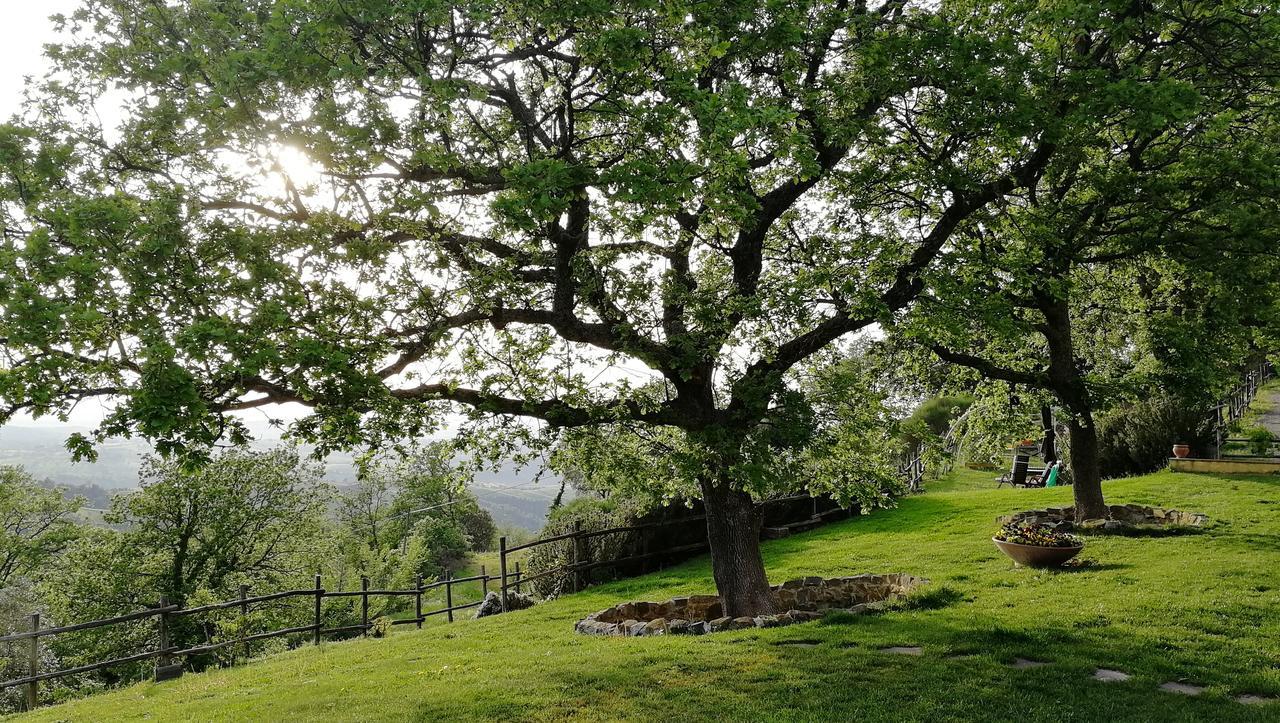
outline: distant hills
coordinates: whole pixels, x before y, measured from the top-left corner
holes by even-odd
[[[67,437],[76,432],[86,433],[90,430],[73,427],[29,427],[15,426],[0,428],[0,465],[20,465],[38,479],[48,479],[53,485],[80,488],[75,491],[90,498],[90,506],[101,507],[111,493],[137,488],[140,462],[152,449],[144,440],[132,439],[112,440],[99,447],[99,459],[94,462],[73,463],[64,445]],[[534,482],[536,468],[509,465],[478,475],[472,489],[482,507],[489,511],[500,526],[507,525],[533,531],[541,528],[550,505],[559,489],[560,479],[552,473],[544,473],[538,482]],[[347,485],[355,481],[355,468],[351,455],[333,454],[325,460],[324,479],[338,485]],[[279,440],[263,440],[257,444],[266,448]]]

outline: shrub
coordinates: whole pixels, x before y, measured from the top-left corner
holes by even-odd
[[[1276,438],[1269,430],[1261,427],[1255,427],[1247,432],[1251,453],[1256,456],[1269,456],[1271,446]]]
[[[1003,526],[995,536],[996,540],[1018,544],[1042,547],[1074,547],[1084,544],[1078,536],[1057,530],[1046,526],[1027,523],[1014,523]]]
[[[537,537],[549,537],[574,531],[575,526],[584,531],[601,530],[635,523],[641,515],[634,510],[610,500],[578,498],[550,512],[547,523]],[[574,554],[573,539],[532,547],[526,561],[530,576],[572,564]],[[579,562],[608,560],[625,556],[625,551],[634,546],[634,534],[621,533],[605,535],[593,538],[578,549]],[[531,582],[533,592],[544,598],[551,598],[571,590],[571,575],[548,575]]]
[[[1166,466],[1173,444],[1184,443],[1203,454],[1214,442],[1209,413],[1197,405],[1188,404],[1171,396],[1157,396],[1111,410],[1098,417],[1099,464],[1104,477],[1116,477],[1149,473]]]
[[[375,638],[379,638],[386,637],[391,631],[393,624],[392,618],[384,616],[380,616],[371,621],[369,631],[369,635]]]

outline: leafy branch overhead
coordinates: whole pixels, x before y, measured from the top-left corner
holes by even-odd
[[[942,18],[904,4],[821,3],[765,10],[688,7],[688,15],[627,6],[598,11],[490,6],[387,9],[384,3],[182,6],[114,0],[91,5],[65,21],[83,39],[54,50],[62,70],[36,102],[41,120],[5,131],[9,368],[3,382],[11,412],[62,413],[82,398],[107,394],[125,399],[101,434],[138,433],[180,446],[241,432],[225,412],[281,402],[302,402],[317,413],[304,430],[325,441],[401,437],[425,431],[439,402],[572,427],[620,419],[695,428],[751,425],[763,415],[792,366],[831,342],[902,309],[920,289],[919,274],[971,214],[1035,181],[1048,163],[1072,92],[1039,58],[1010,51],[975,9]],[[645,367],[665,384],[661,400],[591,377],[610,360]],[[90,110],[97,91],[121,84],[137,97],[118,128],[104,127]],[[999,84],[997,66],[1022,67],[1054,101]],[[282,166],[287,150],[305,162]]]

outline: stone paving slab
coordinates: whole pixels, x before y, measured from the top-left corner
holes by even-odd
[[[1173,681],[1163,683],[1158,687],[1164,691],[1187,695],[1196,696],[1204,692],[1206,688],[1201,686]]]
[[[1280,702],[1280,698],[1251,694],[1243,694],[1235,697],[1236,701],[1242,704],[1251,705],[1256,705]]]
[[[881,648],[880,652],[903,655],[920,656],[923,652],[922,648],[917,646],[893,646],[891,647]]]
[[[1121,682],[1129,680],[1131,676],[1128,674],[1118,670],[1104,669],[1099,668],[1095,670],[1093,677],[1097,680],[1105,682]]]
[[[1009,666],[1015,669],[1029,669],[1043,667],[1051,663],[1018,657]]]

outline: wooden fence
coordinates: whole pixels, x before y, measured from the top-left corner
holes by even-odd
[[[41,628],[41,616],[36,612],[29,617],[29,630],[0,636],[0,643],[28,642],[28,675],[0,683],[0,689],[26,685],[26,709],[34,709],[38,703],[40,682],[151,659],[155,660],[154,679],[158,681],[179,677],[182,673],[182,657],[216,652],[226,647],[243,646],[247,657],[249,643],[289,635],[310,634],[312,643],[318,646],[324,636],[355,633],[367,635],[373,624],[369,617],[369,599],[379,597],[414,597],[414,617],[391,620],[392,625],[415,624],[419,629],[429,617],[444,615],[449,623],[455,620],[455,612],[480,606],[493,578],[481,566],[481,575],[457,578],[447,574],[440,580],[426,585],[420,575],[415,587],[408,590],[370,589],[368,577],[361,577],[361,590],[333,591],[324,589],[321,575],[315,575],[313,588],[280,591],[249,597],[247,586],[241,585],[239,597],[233,600],[186,608],[161,599],[155,607],[109,618],[50,628]],[[180,649],[170,645],[170,633],[175,619],[217,611],[237,608],[242,621],[247,620],[251,606],[300,596],[313,602],[312,624],[247,634],[243,625],[239,637]],[[157,647],[152,650],[71,668],[43,671],[39,669],[41,639],[64,634],[140,621],[155,617]],[[347,598],[360,597],[361,620],[358,624],[325,629],[322,620],[322,600],[329,598]],[[474,582],[481,583],[482,599],[454,605],[454,586]],[[440,587],[445,591],[445,607],[423,611],[423,595]],[[503,571],[503,590],[512,585],[519,592],[524,574],[518,562],[512,572]]]
[[[920,444],[915,447],[909,460],[901,465],[898,470],[899,474],[903,477],[906,482],[908,492],[914,494],[923,491],[923,483],[925,475],[924,450],[924,445]]]
[[[519,580],[519,584],[529,584],[548,577],[561,576],[566,579],[568,592],[578,592],[590,583],[590,573],[603,568],[614,568],[655,559],[679,559],[708,550],[704,514],[698,514],[680,518],[587,531],[576,521],[572,532],[537,539],[520,545],[509,546],[505,536],[499,539],[500,578],[505,581],[509,555],[552,544],[563,544],[567,546],[566,564],[524,575]],[[592,560],[588,550],[592,541],[610,535],[627,534],[680,525],[697,525],[695,534],[685,536],[698,538],[695,542],[652,549],[647,540],[642,540],[640,552],[604,560]],[[758,506],[766,510],[771,506],[797,504],[805,507],[807,517],[787,524],[763,528],[764,536],[777,536],[812,528],[835,516],[849,517],[850,512],[828,500],[808,495],[794,495],[760,502]],[[923,477],[923,462],[918,457],[901,470],[911,485],[913,473],[915,488]],[[506,610],[508,584],[503,582],[500,598]]]
[[[38,702],[38,687],[40,682],[147,660],[155,660],[154,679],[158,681],[179,677],[183,670],[182,658],[243,646],[247,658],[249,642],[284,636],[310,634],[312,644],[319,645],[324,636],[355,633],[367,635],[373,624],[369,619],[369,599],[377,597],[414,597],[414,617],[391,620],[392,625],[416,624],[419,629],[427,618],[445,614],[447,622],[454,622],[454,612],[480,606],[491,582],[498,582],[502,610],[507,611],[509,591],[521,592],[521,587],[543,578],[561,574],[569,577],[569,588],[576,593],[588,584],[591,571],[659,558],[673,558],[707,550],[704,514],[675,519],[584,532],[577,522],[573,531],[509,547],[506,536],[499,539],[499,576],[489,576],[482,565],[480,575],[458,578],[448,575],[436,582],[425,585],[420,575],[416,587],[406,590],[370,589],[368,577],[362,577],[360,590],[332,591],[324,589],[321,576],[316,574],[313,588],[281,591],[249,597],[247,586],[241,586],[238,599],[188,608],[168,603],[163,597],[157,606],[115,617],[50,628],[40,628],[40,613],[30,615],[30,630],[0,636],[0,643],[28,642],[28,675],[0,683],[0,689],[26,685],[26,708],[34,708]],[[272,630],[246,635],[243,625],[239,637],[180,649],[170,645],[170,632],[175,619],[236,608],[243,622],[247,620],[251,606],[296,597],[312,600],[312,624]],[[53,636],[143,620],[155,617],[157,645],[156,649],[71,668],[43,671],[39,669],[40,640]],[[606,536],[639,532],[668,526],[698,524],[697,542],[651,550],[646,543],[642,552],[606,560],[590,560],[589,549],[592,540]],[[531,575],[521,568],[521,563],[510,559],[512,554],[555,543],[569,543],[571,553],[567,564]],[[805,494],[764,501],[761,506],[812,503],[811,517],[772,529],[787,532],[810,528],[835,515],[849,516],[849,511],[839,507],[820,509],[819,499]],[[323,599],[360,597],[361,623],[332,628],[323,628],[322,607]],[[454,586],[480,581],[483,599],[454,605]],[[901,469],[912,489],[917,489],[925,471],[919,455]],[[423,611],[423,594],[444,587],[445,607]]]
[[[1231,425],[1242,417],[1256,396],[1259,389],[1265,382],[1274,376],[1274,368],[1270,362],[1265,361],[1247,370],[1240,382],[1226,395],[1214,409],[1212,423],[1215,437],[1214,458],[1222,459],[1224,448],[1234,443],[1248,444],[1249,440],[1228,437]]]

